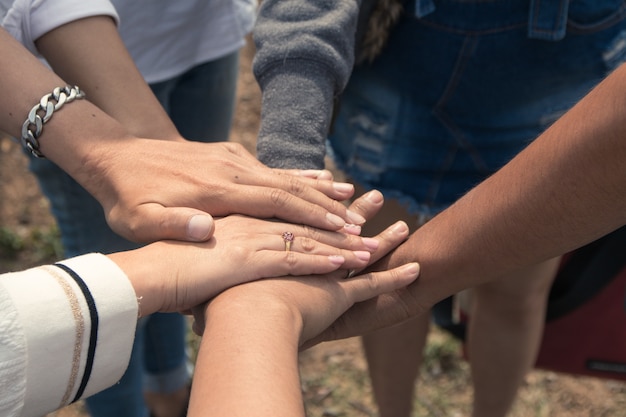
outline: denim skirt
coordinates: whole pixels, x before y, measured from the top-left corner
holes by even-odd
[[[367,189],[375,188],[405,204],[412,213],[428,219],[445,208],[512,158],[626,59],[626,6],[622,0],[408,0],[402,17],[392,30],[387,46],[374,62],[356,67],[346,89],[340,98],[329,140],[330,152],[338,166],[354,181]]]

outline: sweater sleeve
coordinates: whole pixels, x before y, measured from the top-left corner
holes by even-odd
[[[264,0],[261,4],[254,34],[257,51],[253,65],[253,70],[262,92],[262,107],[261,124],[257,146],[257,157],[268,166],[283,168],[320,168],[324,167],[325,142],[331,120],[334,97],[346,86],[354,61],[354,45],[358,14],[359,0]]]
[[[116,383],[126,369],[131,353],[138,311],[136,296],[129,280],[117,265],[104,255],[90,254],[62,261],[58,264],[39,267],[20,272],[0,275],[0,370],[4,370],[0,385],[3,397],[0,401],[0,416],[40,416],[66,405],[80,398],[89,396]]]

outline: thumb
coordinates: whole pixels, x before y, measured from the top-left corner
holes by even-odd
[[[135,213],[136,218],[130,221],[134,224],[131,232],[135,241],[142,242],[151,242],[159,240],[168,239],[192,242],[200,242],[208,240],[212,237],[214,230],[214,221],[211,215],[199,210],[183,207],[164,207],[160,205],[155,204],[144,206]]]

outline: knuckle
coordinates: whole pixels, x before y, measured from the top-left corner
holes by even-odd
[[[244,150],[244,146],[237,142],[221,142],[222,146],[228,151],[235,154],[239,154],[243,152]]]
[[[313,252],[315,248],[316,244],[316,241],[308,237],[303,237],[299,239],[299,243],[302,248],[303,252]]]
[[[140,231],[141,221],[137,219],[137,216],[129,215],[126,216],[122,214],[122,209],[115,207],[108,211],[105,216],[107,223],[113,231],[132,241],[137,241],[139,236]]]
[[[288,193],[283,190],[279,189],[272,189],[270,196],[273,205],[279,208],[281,208],[287,206],[291,197]]]
[[[298,263],[298,257],[296,253],[290,251],[285,253],[285,262],[289,267],[291,269],[295,268]]]
[[[288,182],[287,187],[289,193],[295,195],[299,196],[303,194],[308,186],[306,184],[296,177],[292,176],[288,176],[284,178],[286,178]]]
[[[307,225],[303,226],[304,231],[303,235],[312,240],[317,242],[321,241],[322,237],[322,234],[320,230]]]

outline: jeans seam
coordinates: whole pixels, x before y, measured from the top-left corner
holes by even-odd
[[[464,71],[479,42],[478,38],[474,36],[467,36],[464,40],[461,48],[451,76],[440,98],[435,105],[433,109],[433,113],[446,129],[448,130],[455,141],[454,151],[449,154],[456,154],[459,148],[467,150],[477,169],[487,171],[487,166],[479,154],[469,142],[459,127],[454,122],[445,110],[445,106],[449,98],[456,89]],[[448,163],[453,163],[451,158]]]

